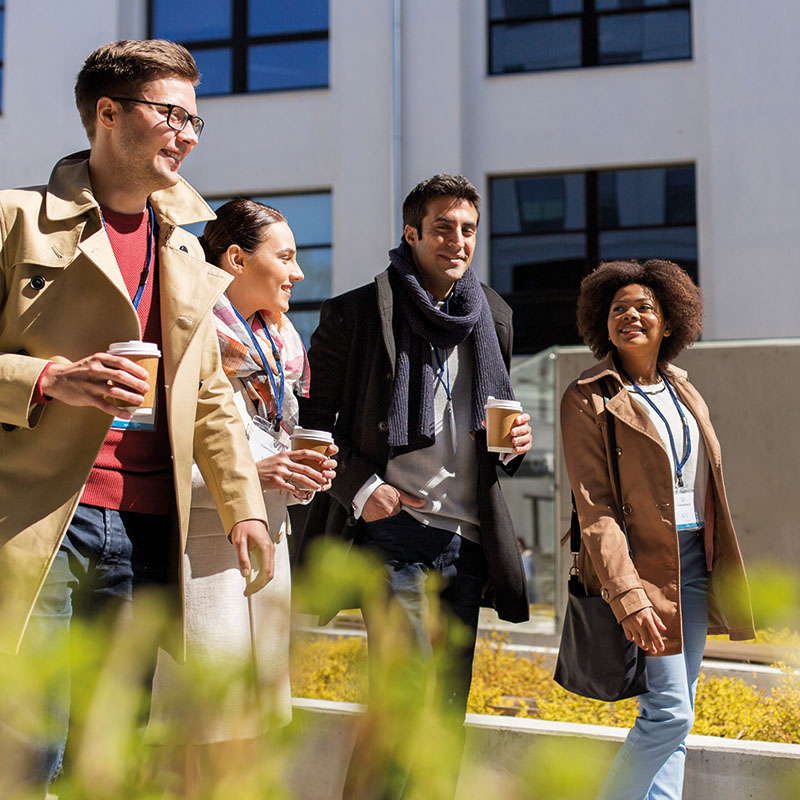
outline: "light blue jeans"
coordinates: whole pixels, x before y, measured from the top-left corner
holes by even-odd
[[[617,754],[598,795],[598,800],[679,800],[682,796],[686,752],[685,739],[694,724],[694,702],[697,682],[707,634],[707,577],[702,531],[679,532],[683,652],[672,656],[648,656],[646,668],[650,691],[639,697],[640,711],[634,725]]]

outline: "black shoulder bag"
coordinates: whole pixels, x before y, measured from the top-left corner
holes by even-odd
[[[646,652],[626,638],[622,626],[616,619],[608,603],[600,596],[588,595],[582,582],[577,562],[581,539],[581,533],[573,493],[570,538],[570,547],[573,557],[568,584],[568,598],[554,678],[556,682],[569,691],[587,697],[604,701],[615,701],[642,694],[649,691],[645,670]],[[613,414],[606,411],[608,442],[617,502],[623,504],[616,452],[616,440]],[[619,522],[631,552],[630,542],[623,514],[618,510]],[[608,386],[604,379],[601,383],[605,406],[610,396]]]

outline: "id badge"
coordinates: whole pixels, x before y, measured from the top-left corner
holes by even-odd
[[[285,451],[289,449],[279,441],[273,426],[267,419],[256,415],[249,422],[246,429],[248,442],[254,461],[258,462],[266,458]]]
[[[698,520],[697,513],[694,502],[694,491],[681,491],[679,490],[675,496],[675,513],[676,527],[678,531],[696,529],[702,526],[702,521]]]
[[[117,430],[154,431],[156,426],[157,404],[157,397],[154,396],[152,406],[144,408],[139,407],[133,410],[131,419],[126,419],[115,417],[112,422],[111,429]]]

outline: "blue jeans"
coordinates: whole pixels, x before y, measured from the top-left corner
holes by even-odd
[[[408,724],[421,708],[426,691],[425,666],[433,656],[436,683],[434,700],[450,722],[456,738],[448,763],[439,763],[439,782],[446,781],[455,793],[464,734],[462,725],[469,692],[480,603],[487,570],[481,546],[452,532],[423,525],[404,511],[396,516],[366,524],[360,542],[383,560],[389,597],[409,635],[414,656],[402,676],[393,671],[391,679],[405,681],[403,698],[418,697],[419,707],[404,707],[404,718],[391,736],[419,735],[419,730]],[[412,765],[400,755],[402,741],[394,742],[394,752],[375,756],[374,733],[368,726],[359,731],[344,789],[345,800],[367,796],[379,800],[397,800],[410,795]],[[438,573],[442,581],[439,597],[441,612],[434,644],[430,627],[426,583],[431,573]],[[369,609],[362,609],[370,643],[376,642],[377,626],[386,619],[381,615],[372,616]],[[371,695],[380,671],[380,659],[369,646],[369,655]]]
[[[480,604],[486,577],[486,565],[481,546],[452,532],[424,525],[405,512],[394,516],[366,524],[361,543],[378,554],[385,564],[387,582],[391,596],[398,603],[410,627],[416,647],[422,658],[435,657],[437,664],[437,696],[446,710],[464,716],[469,692]],[[443,637],[445,652],[434,652],[429,628],[428,609],[425,585],[431,571],[439,573],[444,584],[439,594],[444,625],[455,619],[458,630],[451,635]],[[368,610],[364,610],[365,625],[369,636],[371,624]]]
[[[169,515],[151,515],[106,509],[80,504],[46,578],[27,627],[19,655],[0,657],[0,670],[40,669],[43,664],[57,664],[57,680],[47,682],[38,708],[5,708],[4,719],[0,719],[0,746],[5,753],[11,749],[25,760],[17,787],[44,792],[61,767],[68,735],[72,687],[71,682],[70,632],[72,620],[96,622],[108,631],[132,617],[134,589],[146,585],[165,585],[169,576],[169,554],[173,536]]]
[[[697,681],[707,635],[707,576],[702,531],[679,532],[681,585],[681,606],[683,641],[683,652],[672,656],[648,656],[646,668],[650,691],[639,697],[640,713],[618,753],[601,788],[598,800],[679,800],[682,796],[686,752],[685,739],[694,724],[694,704]]]

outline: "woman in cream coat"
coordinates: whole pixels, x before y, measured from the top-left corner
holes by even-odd
[[[275,554],[274,578],[263,591],[249,596],[205,483],[195,468],[188,542],[184,557],[187,653],[186,664],[180,667],[162,651],[155,679],[151,725],[179,723],[181,739],[191,746],[253,739],[269,727],[287,723],[291,716],[288,664],[290,619],[289,528],[288,505],[309,500],[315,491],[327,491],[334,476],[336,446],[332,444],[325,455],[309,450],[291,451],[290,435],[297,421],[298,397],[308,393],[308,361],[300,338],[286,315],[293,285],[304,278],[296,260],[295,238],[281,212],[252,200],[237,199],[223,205],[200,239],[208,259],[234,277],[214,310],[223,368],[233,387],[236,405],[246,425],[248,438],[261,482]],[[202,757],[189,759],[195,773],[231,767],[229,751],[201,749]],[[314,462],[313,469],[300,461]]]

